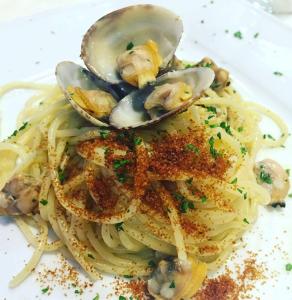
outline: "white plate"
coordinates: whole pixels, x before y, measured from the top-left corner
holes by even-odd
[[[204,56],[210,56],[219,64],[229,69],[240,92],[244,94],[247,100],[251,100],[264,104],[284,118],[291,131],[292,99],[291,93],[292,75],[292,31],[280,24],[277,20],[261,11],[256,10],[244,1],[224,0],[207,1],[203,0],[189,1],[149,0],[148,3],[159,4],[175,11],[184,21],[185,33],[179,48],[179,56],[189,59],[197,60]],[[28,80],[35,79],[45,81],[52,81],[55,64],[64,59],[78,62],[82,35],[95,20],[114,9],[144,1],[119,0],[121,1],[94,1],[46,13],[4,24],[0,28],[1,51],[0,60],[0,84],[18,80]],[[267,282],[259,282],[252,292],[252,298],[292,300],[292,272],[285,271],[285,264],[292,261],[292,238],[290,233],[292,229],[292,205],[289,200],[287,207],[282,210],[261,209],[259,220],[252,230],[243,237],[248,246],[238,251],[237,263],[247,256],[248,250],[259,253],[256,260],[266,266]],[[0,299],[47,299],[47,295],[42,295],[41,289],[47,286],[36,281],[37,276],[33,274],[19,287],[13,290],[8,288],[9,279],[19,271],[32,252],[22,237],[14,223],[5,218],[0,218]],[[23,105],[22,97],[27,93],[18,92],[4,98],[6,103],[1,104],[2,130],[2,137],[7,136],[14,128],[15,117]],[[102,299],[106,299],[111,289],[103,287],[101,282],[97,282],[92,289],[88,290],[81,296],[74,294],[74,287],[70,290],[54,287],[51,299],[65,299],[64,292],[70,297],[84,299],[92,299],[98,291]],[[289,138],[286,149],[269,151],[269,155],[275,158],[287,168],[292,168],[291,154],[292,148],[291,138]],[[41,261],[52,267],[56,260],[53,255],[45,255]],[[234,38],[233,32],[242,31],[243,39]],[[275,71],[283,72],[283,76],[274,76]],[[266,127],[267,132],[273,132],[273,128]],[[107,299],[119,299],[115,295]],[[228,265],[234,265],[234,261],[230,261]],[[259,33],[258,37],[254,38],[255,33]]]

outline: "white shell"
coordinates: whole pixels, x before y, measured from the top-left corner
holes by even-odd
[[[104,16],[91,26],[83,38],[81,50],[81,57],[88,69],[99,77],[108,82],[115,83],[119,83],[121,79],[117,71],[117,65],[116,60],[118,56],[126,50],[128,44],[131,42],[135,45],[140,45],[151,39],[157,43],[160,55],[162,56],[163,62],[161,68],[165,68],[171,60],[179,43],[183,30],[182,22],[180,18],[169,10],[158,6],[150,5],[134,5],[110,13]]]
[[[133,92],[121,100],[113,110],[110,116],[110,124],[114,127],[121,129],[134,128],[142,126],[146,126],[157,122],[164,118],[168,117],[185,109],[191,105],[202,93],[205,90],[210,87],[214,79],[215,75],[214,71],[212,69],[203,67],[191,68],[183,70],[170,72],[159,77],[154,84],[146,86],[145,88]],[[144,103],[149,94],[154,90],[155,86],[167,83],[173,83],[178,81],[182,81],[191,86],[193,90],[193,97],[182,105],[175,109],[167,112],[162,115],[158,115],[151,119],[144,107]]]
[[[68,100],[76,111],[83,117],[95,125],[108,127],[109,125],[93,116],[83,109],[74,101],[70,95],[67,90],[68,86],[79,87],[85,90],[97,90],[99,89],[113,93],[108,84],[99,79],[93,74],[79,65],[69,61],[65,61],[58,64],[55,71],[56,77],[58,84]]]

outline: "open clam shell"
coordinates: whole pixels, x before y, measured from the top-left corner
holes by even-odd
[[[118,99],[118,97],[114,91],[108,83],[98,78],[93,74],[84,68],[72,62],[68,61],[65,61],[58,64],[55,72],[58,84],[62,91],[64,92],[65,96],[69,101],[75,110],[83,117],[95,125],[100,126],[109,126],[107,121],[101,120],[92,115],[90,112],[84,109],[79,105],[74,100],[71,94],[68,89],[70,87],[79,88],[86,91],[99,90],[107,92],[111,94],[113,98]]]
[[[166,68],[172,58],[179,43],[183,30],[182,20],[177,15],[166,9],[158,6],[150,5],[134,5],[109,13],[94,23],[89,29],[83,38],[81,50],[81,57],[89,70],[104,80],[111,83],[117,83],[121,82],[121,78],[117,70],[117,57],[126,50],[128,44],[139,45],[143,44],[149,40],[153,40],[158,45],[158,49],[162,59],[161,69]]]
[[[156,82],[140,90],[133,92],[121,100],[113,110],[110,116],[110,124],[114,127],[120,129],[137,128],[135,127],[146,126],[155,123],[174,114],[181,112],[190,106],[201,95],[203,91],[210,87],[214,79],[215,75],[213,70],[209,68],[200,67],[198,68],[191,68],[183,70],[170,72],[159,77]],[[192,97],[174,109],[169,111],[165,111],[157,110],[156,114],[151,113],[151,116],[145,108],[145,102],[148,97],[154,90],[158,86],[168,83],[175,83],[177,82],[183,82],[189,85],[192,89]]]

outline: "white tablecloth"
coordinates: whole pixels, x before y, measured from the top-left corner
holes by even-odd
[[[37,13],[56,8],[76,3],[80,3],[85,0],[0,0],[0,21],[7,21],[12,20],[19,17],[32,15]],[[276,15],[282,22],[291,26],[292,29],[292,14],[287,15]]]

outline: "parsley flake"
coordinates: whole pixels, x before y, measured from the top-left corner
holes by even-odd
[[[260,173],[260,176],[259,177],[261,181],[268,184],[272,184],[273,182],[270,174],[266,172],[262,169]]]
[[[288,197],[291,198],[292,198],[292,193],[288,194]]]
[[[174,280],[173,280],[170,285],[169,288],[175,288],[176,287],[175,282]]]
[[[285,267],[286,271],[291,271],[292,269],[292,264],[290,263],[288,263],[288,265],[287,263]]]
[[[217,136],[220,140],[222,137],[221,132],[218,132],[217,135]]]
[[[133,42],[129,42],[126,47],[126,50],[131,50],[134,46]]]
[[[140,137],[136,137],[134,140],[134,144],[136,145],[140,145],[142,142],[142,138]]]
[[[127,300],[126,297],[122,296],[119,296],[119,300]]]
[[[91,300],[99,300],[100,298],[99,299],[99,294],[98,294]]]
[[[66,178],[64,170],[62,170],[59,166],[57,171],[58,173],[58,178],[61,184],[63,184]]]
[[[278,76],[283,76],[283,73],[278,71],[276,71],[272,73],[275,75]]]
[[[125,222],[119,222],[121,223],[117,223],[116,222],[115,227],[118,232],[120,231],[124,231],[123,227],[123,223]]]
[[[229,125],[225,122],[221,122],[220,125],[220,127],[226,131],[226,133],[232,136],[231,129],[230,125]]]
[[[95,257],[91,254],[89,252],[87,256],[92,259],[95,259]]]
[[[233,34],[234,37],[239,39],[243,39],[243,35],[242,35],[241,31],[238,31]]]
[[[44,199],[41,199],[40,202],[43,206],[46,206],[48,204],[48,200]]]
[[[237,129],[238,132],[242,132],[244,129],[242,126]]]
[[[287,169],[285,170],[288,176],[290,176],[290,169]]]
[[[242,146],[240,149],[241,152],[243,156],[247,154],[248,151],[246,147]]]
[[[230,183],[232,184],[236,184],[237,182],[237,178],[233,179]]]
[[[254,38],[257,38],[259,36],[259,32],[258,32],[254,34]]]
[[[186,180],[185,183],[191,185],[193,180],[193,178],[190,178]]]
[[[124,278],[133,278],[133,276],[131,275],[124,275]]]
[[[44,288],[41,290],[43,294],[47,293],[49,291],[49,287],[45,287],[47,288]]]
[[[213,158],[217,158],[219,155],[219,154],[215,148],[214,147],[215,141],[214,137],[212,137],[209,139],[210,151],[210,152],[213,157]]]
[[[114,160],[113,165],[114,170],[116,170],[128,164],[130,161],[126,159],[117,159],[119,160]]]
[[[200,151],[197,147],[192,144],[187,144],[186,147],[186,149],[195,153],[195,154],[199,154],[200,152]]]
[[[206,196],[202,196],[201,198],[201,202],[204,203],[208,202],[207,201],[207,197]]]
[[[208,108],[207,106],[207,111],[210,112],[215,113],[213,114],[217,114],[217,112],[216,107],[210,106]]]
[[[247,224],[250,224],[248,220],[246,219],[248,218],[244,218],[243,221],[244,222]]]
[[[105,140],[106,139],[107,139],[110,133],[110,131],[108,130],[102,130],[101,129],[100,134],[101,139]]]

